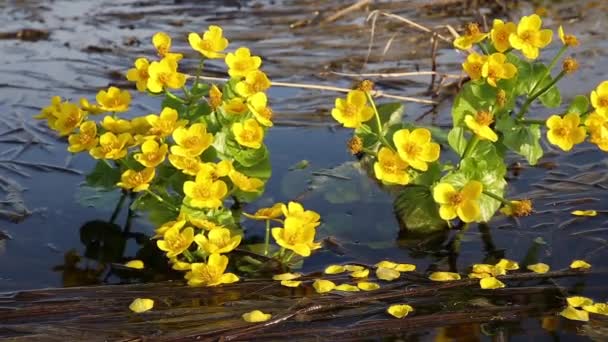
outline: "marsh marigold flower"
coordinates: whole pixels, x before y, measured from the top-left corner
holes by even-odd
[[[207,237],[203,234],[197,234],[194,238],[194,240],[201,250],[208,254],[214,254],[212,253],[223,254],[228,253],[236,248],[241,243],[241,236],[239,235],[232,236],[230,230],[226,228],[216,228],[209,231]]]
[[[398,154],[400,158],[412,167],[421,171],[426,171],[428,167],[427,163],[434,162],[439,158],[440,148],[438,144],[431,141],[431,134],[429,130],[424,128],[418,128],[411,131],[407,129],[402,129],[397,131],[393,136],[393,141],[397,149]]]
[[[466,61],[462,65],[463,69],[469,77],[473,80],[479,80],[482,76],[482,71],[483,67],[487,60],[487,56],[478,54],[474,52],[467,56]]]
[[[191,157],[195,157],[201,155],[213,142],[214,137],[211,133],[207,133],[206,125],[201,123],[196,123],[187,128],[183,127],[176,128],[172,135],[177,145],[171,147],[171,153],[175,155],[179,155]]]
[[[466,126],[470,129],[482,140],[489,140],[493,142],[497,141],[498,137],[494,131],[489,127],[494,121],[493,114],[487,111],[479,111],[474,116],[470,115],[466,115],[464,119]]]
[[[189,122],[186,120],[179,120],[179,116],[178,112],[174,109],[169,107],[164,107],[159,115],[151,114],[146,116],[146,119],[149,125],[150,125],[149,134],[155,135],[160,138],[164,138],[171,135],[177,128],[185,126]]]
[[[97,103],[100,105],[101,109],[110,112],[124,112],[128,110],[131,101],[131,97],[130,93],[126,90],[120,90],[119,88],[111,86],[107,90],[101,90],[97,93],[96,98]]]
[[[283,228],[271,228],[272,235],[278,245],[282,247],[290,250],[299,255],[306,257],[310,255],[312,250],[320,248],[320,244],[314,242],[316,231],[314,227],[309,225],[303,225],[301,220],[294,218],[288,218],[285,219]]]
[[[574,58],[570,57],[566,57],[562,63],[562,70],[567,74],[571,74],[577,71],[579,67],[578,61]]]
[[[167,33],[163,32],[158,32],[152,36],[152,41],[153,45],[156,49],[159,57],[164,58],[168,58],[177,61],[181,60],[183,55],[179,53],[172,53],[170,52],[172,44],[172,39]]]
[[[130,132],[132,128],[130,121],[123,119],[118,119],[109,115],[104,117],[104,119],[99,124],[107,131],[117,134],[123,133]]]
[[[259,209],[253,214],[242,213],[248,218],[256,220],[265,220],[276,219],[282,215],[282,206],[285,204],[278,202],[271,207],[267,207]]]
[[[189,248],[194,240],[194,231],[192,227],[186,227],[185,229],[181,230],[179,225],[174,225],[166,231],[163,236],[162,239],[157,241],[157,245],[160,250],[165,251],[168,258],[174,257],[182,253]]]
[[[608,117],[608,81],[604,81],[599,84],[597,88],[591,92],[590,97],[592,106],[595,108],[595,112],[603,116]]]
[[[450,220],[458,217],[464,222],[472,222],[478,219],[480,215],[480,209],[478,201],[482,194],[483,186],[480,182],[473,180],[467,183],[460,191],[456,190],[450,183],[440,183],[434,188],[433,193],[434,200],[440,205],[439,213],[441,218],[445,220]]]
[[[240,190],[246,192],[254,192],[259,191],[262,186],[265,185],[263,181],[257,178],[252,177],[248,177],[242,173],[235,170],[231,170],[228,175],[233,184]]]
[[[246,98],[254,95],[260,92],[266,91],[271,85],[270,81],[265,73],[259,70],[255,70],[247,73],[244,80],[237,83],[235,89],[238,94]]]
[[[58,105],[59,110],[54,112],[55,117],[53,118],[54,120],[49,119],[49,126],[59,133],[60,136],[65,136],[71,134],[82,122],[86,117],[86,113],[80,109],[78,105],[68,102],[64,102]],[[51,126],[51,121],[53,123]]]
[[[590,133],[590,142],[597,145],[600,149],[604,151],[608,151],[608,118],[595,112],[594,112],[589,115],[585,121],[585,125]]]
[[[510,204],[503,207],[500,210],[504,215],[518,217],[527,216],[531,214],[533,209],[531,200],[514,200],[509,202]]]
[[[509,79],[515,76],[517,72],[517,68],[511,63],[506,62],[506,56],[501,53],[495,53],[490,55],[487,60],[482,67],[482,76],[487,79],[487,83],[494,87],[497,87],[497,82],[502,79]]]
[[[510,43],[513,48],[522,51],[523,55],[529,59],[536,59],[539,55],[539,48],[544,48],[551,42],[553,33],[550,29],[541,29],[542,20],[538,15],[534,14],[529,16],[525,16],[521,18],[518,24],[516,32],[510,35],[509,40]]]
[[[79,104],[82,110],[90,114],[95,115],[100,114],[106,112],[99,104],[93,104],[89,102],[87,98],[82,98],[79,100]]]
[[[148,189],[155,175],[155,168],[151,167],[148,167],[140,171],[130,170],[125,171],[121,176],[121,181],[116,184],[118,186],[124,189],[133,191],[134,192],[138,192],[143,191]]]
[[[260,92],[250,97],[249,97],[247,101],[249,105],[249,108],[254,115],[254,116],[261,125],[268,127],[272,127],[273,125],[272,119],[273,113],[271,108],[267,106],[267,97],[265,93]]]
[[[222,99],[223,95],[219,88],[215,85],[212,85],[209,90],[209,104],[214,110],[220,106],[222,106],[221,105],[223,101]]]
[[[199,157],[194,157],[182,156],[171,154],[168,157],[171,164],[177,169],[181,171],[186,175],[195,176],[197,175],[201,168],[201,162]]]
[[[188,37],[188,41],[191,47],[206,57],[212,59],[225,57],[222,52],[226,49],[229,43],[227,39],[223,37],[223,31],[221,27],[214,25],[210,25],[207,31],[203,33],[202,37],[196,33],[189,33]]]
[[[317,212],[310,210],[305,210],[301,204],[296,202],[291,201],[286,205],[282,205],[281,209],[283,214],[287,218],[293,218],[301,221],[302,224],[310,226],[316,228],[320,223],[320,216]]]
[[[553,115],[546,121],[546,125],[548,128],[547,137],[550,143],[559,147],[565,151],[570,151],[574,145],[578,144],[584,141],[586,134],[584,127],[579,127],[580,119],[579,115],[575,113],[568,113],[563,118],[557,115]]]
[[[137,58],[134,63],[134,68],[128,69],[126,76],[127,80],[131,81],[136,83],[136,87],[138,91],[144,92],[147,88],[147,82],[149,77],[148,70],[150,64],[147,58]]]
[[[190,201],[190,205],[197,208],[217,208],[221,206],[223,198],[225,197],[228,191],[227,186],[224,182],[220,180],[214,181],[208,177],[205,172],[199,172],[196,177],[195,181],[184,181],[183,190],[186,196]]]
[[[245,47],[240,47],[233,53],[228,53],[225,58],[225,62],[228,67],[228,72],[231,77],[245,77],[249,72],[254,71],[260,68],[262,61],[259,56],[252,56],[250,50]]]
[[[148,68],[149,78],[147,82],[147,89],[156,94],[162,92],[164,88],[178,89],[183,87],[186,81],[185,75],[177,71],[178,65],[176,60],[169,58],[164,58],[160,61],[153,61]]]
[[[362,152],[363,150],[363,142],[361,138],[355,135],[347,142],[347,147],[350,152],[352,155],[356,155]]]
[[[229,261],[228,257],[220,254],[213,254],[209,256],[207,263],[191,263],[191,270],[184,276],[190,286],[215,286],[223,284],[227,284],[236,282],[240,279],[235,274],[231,273],[224,273]]]
[[[124,133],[117,135],[110,132],[106,132],[100,136],[99,141],[99,145],[91,149],[90,152],[91,156],[96,159],[120,159],[124,158],[127,154],[127,149],[128,145],[132,140],[132,136],[128,133]]]
[[[248,109],[248,107],[245,99],[243,98],[237,97],[228,100],[222,103],[221,107],[226,114],[231,115],[241,115],[247,113]]]
[[[96,146],[98,141],[97,134],[97,126],[95,122],[91,121],[86,121],[81,124],[79,128],[79,133],[70,135],[68,139],[69,144],[68,151],[74,153],[81,152],[87,150],[87,151]]]
[[[560,25],[558,29],[558,35],[563,44],[571,47],[578,46],[579,44],[577,37],[574,35],[569,34],[565,34],[563,27]]]
[[[409,182],[409,176],[407,172],[408,164],[400,158],[398,154],[383,146],[378,153],[378,159],[374,164],[374,171],[376,178],[387,183],[391,183],[405,185]]]
[[[231,129],[234,135],[237,142],[242,146],[249,147],[249,148],[258,149],[262,146],[262,142],[264,137],[264,132],[262,127],[258,123],[255,119],[248,119],[243,123],[237,122],[233,124]]]
[[[359,90],[352,90],[347,95],[346,99],[337,98],[335,101],[335,108],[333,108],[331,114],[333,118],[347,128],[356,128],[360,127],[362,123],[368,121],[373,117],[374,113],[373,109],[367,105],[367,97],[365,93]]]
[[[465,34],[459,37],[454,40],[454,46],[459,49],[463,50],[467,50],[471,48],[473,44],[478,43],[485,39],[489,34],[482,32],[478,24],[476,23],[469,23],[465,28]]]
[[[516,24],[512,22],[505,22],[499,19],[494,19],[492,29],[490,33],[490,38],[496,50],[497,51],[503,53],[511,47],[509,40],[510,35],[516,32],[517,28]]]
[[[166,155],[168,151],[168,145],[166,144],[159,145],[158,141],[152,140],[148,140],[143,143],[141,147],[141,152],[134,155],[135,160],[144,166],[150,168],[154,168],[162,163],[165,159]]]

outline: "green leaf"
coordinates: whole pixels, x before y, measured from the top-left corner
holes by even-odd
[[[421,185],[430,186],[437,182],[441,177],[441,171],[442,166],[438,162],[428,163],[428,168],[426,172],[421,172],[415,171],[419,174],[417,176],[413,177],[411,183]]]
[[[381,128],[384,130],[389,126],[396,123],[401,123],[404,112],[404,107],[402,103],[396,102],[392,103],[385,103],[377,106],[378,113],[383,127]]]
[[[265,145],[262,145],[259,149],[254,149],[241,146],[235,141],[231,141],[229,140],[226,145],[228,154],[232,156],[236,161],[245,167],[251,167],[257,164],[261,161],[268,157],[268,151]]]
[[[449,146],[460,156],[462,156],[466,148],[468,142],[464,136],[465,129],[462,127],[454,127],[449,133],[447,138]]]
[[[136,210],[145,211],[148,215],[149,220],[157,226],[161,225],[176,218],[178,213],[168,208],[165,204],[160,202],[155,198],[148,194],[141,194],[131,205],[131,209]],[[171,203],[177,202],[180,199],[174,198],[162,197],[166,200]]]
[[[222,95],[223,100],[228,100],[239,96],[236,92],[236,85],[239,81],[240,83],[240,78],[232,78],[227,82],[225,83],[223,88],[222,91],[223,97]]]
[[[366,149],[374,150],[379,141],[376,134],[372,133],[371,127],[367,125],[363,124],[360,128],[355,129],[354,134],[362,140],[363,146]]]
[[[394,207],[396,215],[406,230],[417,233],[430,233],[446,229],[447,225],[445,221],[440,218],[438,212],[438,206],[433,199],[430,188],[414,186],[408,186],[400,192],[394,202]]]
[[[210,87],[210,85],[206,83],[199,82],[196,86],[191,87],[190,91],[191,95],[199,97],[208,95]]]
[[[96,164],[92,172],[86,176],[86,185],[93,187],[102,188],[106,190],[110,190],[115,189],[116,184],[120,181],[121,174],[119,169],[111,166],[107,162],[103,160],[99,160]]]
[[[455,98],[452,109],[452,117],[454,126],[464,126],[464,117],[467,115],[475,115],[480,110],[489,108],[489,106],[494,104],[496,99],[496,90],[489,88],[493,88],[485,83],[473,82],[467,82],[463,87],[459,94]]]
[[[98,210],[105,210],[110,211],[115,208],[121,196],[121,192],[115,187],[110,191],[105,191],[82,184],[76,191],[75,196],[77,203],[85,207],[94,208]]]
[[[575,96],[567,110],[567,113],[576,113],[580,115],[581,115],[587,112],[589,108],[589,102],[588,98],[584,95],[579,95]]]
[[[496,130],[502,132],[502,143],[512,151],[526,158],[530,165],[535,165],[539,159],[543,156],[543,150],[540,144],[541,132],[539,125],[534,125],[518,124],[512,117],[504,116],[499,118],[496,124]]]
[[[260,160],[255,164],[247,167],[243,165],[234,165],[234,168],[238,171],[248,176],[249,177],[253,177],[258,178],[264,181],[268,180],[272,174],[272,167],[270,161],[269,155],[267,153],[264,158]]]
[[[555,108],[560,106],[562,101],[561,96],[559,89],[556,85],[552,85],[545,93],[538,97],[541,103],[548,108]],[[539,90],[546,86],[551,82],[552,78],[551,76],[547,76],[547,78],[543,82],[542,87],[539,87]]]
[[[170,95],[165,95],[165,99],[163,100],[161,104],[161,108],[163,108],[167,107],[175,109],[178,113],[180,117],[183,117],[186,110],[186,106],[184,104],[174,97]]]
[[[197,122],[202,120],[204,116],[209,116],[210,113],[211,115],[212,109],[206,101],[202,101],[197,103],[195,107],[188,109],[187,114],[186,113],[185,118],[192,122]]]

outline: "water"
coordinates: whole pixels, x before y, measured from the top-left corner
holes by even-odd
[[[204,30],[209,24],[221,24],[234,49],[243,43],[265,59],[263,67],[272,80],[349,87],[353,81],[330,72],[378,72],[430,70],[430,46],[428,36],[389,19],[379,18],[368,64],[364,65],[371,31],[362,11],[355,12],[329,25],[319,25],[315,10],[324,15],[350,4],[346,1],[196,1],[109,1],[98,7],[96,2],[78,1],[3,1],[0,10],[3,33],[29,28],[48,30],[50,38],[32,42],[13,39],[0,40],[0,109],[2,121],[0,132],[11,130],[21,122],[46,145],[31,145],[21,151],[23,144],[11,140],[29,141],[33,136],[22,131],[2,137],[3,158],[46,163],[85,173],[95,164],[87,155],[70,156],[63,142],[46,133],[30,118],[55,95],[74,100],[84,96],[92,100],[97,90],[112,84],[127,87],[127,82],[118,75],[130,67],[135,57],[153,54],[149,38],[160,29],[174,36],[175,49],[194,58],[184,39],[188,32]],[[249,209],[295,198],[322,214],[324,225],[319,238],[331,237],[340,244],[338,250],[323,250],[305,261],[303,271],[317,271],[328,263],[354,261],[372,264],[384,258],[416,264],[421,271],[448,265],[462,271],[471,264],[503,257],[521,261],[533,251],[539,259],[557,269],[566,267],[572,259],[585,259],[600,269],[607,254],[608,221],[603,211],[596,217],[574,218],[569,212],[575,209],[606,210],[608,181],[605,176],[607,157],[590,144],[583,144],[568,156],[545,144],[547,155],[537,167],[512,168],[509,173],[509,195],[533,199],[537,215],[516,220],[498,217],[486,226],[472,228],[465,234],[459,255],[450,252],[446,245],[453,234],[434,244],[423,244],[400,233],[399,224],[393,212],[391,196],[377,187],[376,183],[348,166],[355,161],[344,147],[350,132],[338,128],[329,115],[336,93],[276,87],[268,94],[278,118],[266,141],[272,154],[273,176],[262,199]],[[98,195],[81,187],[84,175],[60,171],[46,172],[24,167],[21,174],[2,168],[0,176],[23,185],[23,201],[32,214],[16,224],[4,219],[0,229],[11,237],[0,241],[0,291],[151,280],[153,276],[136,279],[121,277],[89,256],[100,255],[84,246],[79,229],[89,221],[111,219],[118,193]],[[605,5],[586,1],[576,5],[554,4],[545,23],[554,29],[561,23],[578,35],[581,45],[574,51],[581,64],[580,72],[564,81],[561,88],[565,104],[576,94],[588,91],[607,77],[604,66],[608,64]],[[374,8],[413,18],[430,27],[448,24],[455,26],[471,19],[465,16],[429,15],[423,8],[425,1],[397,2],[378,2]],[[427,98],[428,76],[378,80],[377,86],[389,94]],[[518,340],[531,333],[535,339],[572,338],[576,325],[564,321],[556,334],[540,328],[539,319],[528,319],[518,328],[504,328]],[[438,71],[458,74],[462,55],[443,45],[437,55]],[[134,99],[133,114],[156,113],[159,101],[137,94]],[[449,125],[449,98],[421,122]],[[113,262],[146,254],[138,251],[137,235],[126,237],[124,249]],[[350,180],[331,180],[311,173],[332,168],[349,171]],[[150,234],[153,228],[144,217],[134,217],[130,232]],[[599,301],[606,300],[605,292],[596,288],[603,281],[590,279],[585,293]],[[408,102],[406,119],[413,120],[432,107]],[[222,66],[215,61],[206,66],[206,76],[221,76]],[[422,335],[421,340],[453,333],[454,327],[436,330]],[[247,237],[260,239],[264,227],[251,225]],[[289,171],[290,167],[304,159],[311,162],[308,169]],[[545,117],[553,111],[533,107],[534,116]],[[512,16],[530,12],[531,7],[524,3]],[[124,209],[115,220],[121,225],[127,218]],[[308,21],[310,25],[289,29],[289,25]],[[194,70],[193,62],[183,64],[186,72]],[[480,335],[480,327],[474,324],[472,336]],[[106,225],[99,229],[107,233],[114,228]],[[557,49],[551,48],[543,56],[552,56]],[[383,54],[387,42],[392,39],[391,47]]]

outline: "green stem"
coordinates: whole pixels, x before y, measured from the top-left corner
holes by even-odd
[[[382,125],[379,113],[377,109],[374,101],[370,94],[371,93],[366,92],[366,94],[368,101],[371,105],[374,112],[375,120],[377,128],[377,132],[376,134],[378,138],[382,143],[384,145],[390,149],[394,152],[395,152],[391,145],[390,144],[386,139],[383,134],[382,129]]]
[[[156,199],[159,202],[165,206],[169,209],[176,212],[179,212],[179,209],[174,206],[166,201],[160,196],[152,191],[148,189],[145,189],[146,193],[150,195]]]
[[[469,157],[470,155],[474,150],[480,140],[478,136],[476,135],[474,135],[468,142],[462,157],[462,159]]]
[[[566,75],[565,71],[561,71],[557,76],[556,78],[552,80],[549,84],[528,98],[517,115],[517,118],[520,119],[526,114],[532,102],[542,95],[552,87],[562,78]]]
[[[113,212],[109,221],[110,223],[114,223],[114,222],[118,216],[121,210],[125,200],[127,196],[127,193],[123,191],[119,200]]]
[[[266,220],[266,228],[265,239],[264,256],[267,256],[269,252],[270,233],[270,220]]]
[[[188,261],[189,262],[191,263],[195,261],[195,259],[191,252],[187,250],[184,250],[183,254],[186,258]]]
[[[536,90],[538,86],[542,84],[542,83],[549,74],[563,54],[564,54],[568,47],[567,45],[563,45],[558,52],[554,57],[550,63],[547,69],[533,88],[531,92],[532,94]]]
[[[168,97],[172,99],[181,103],[182,104],[186,104],[187,102],[187,101],[169,91],[168,89],[165,89],[165,92]]]
[[[285,258],[284,263],[287,264],[295,254],[293,251],[290,251],[290,254]]]
[[[205,59],[203,58],[201,58],[196,71],[195,82],[194,80],[193,88],[194,88],[198,85],[203,67],[203,66]]]
[[[499,196],[488,191],[483,190],[482,193],[502,203],[503,204],[507,205],[511,205],[511,203],[503,198]]]

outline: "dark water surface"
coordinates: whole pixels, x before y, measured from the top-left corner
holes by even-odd
[[[64,144],[31,118],[55,95],[74,100],[84,96],[93,101],[96,91],[111,84],[129,86],[121,76],[138,56],[152,56],[151,35],[164,30],[174,37],[175,50],[186,52],[185,60],[195,56],[186,43],[187,32],[201,32],[210,24],[222,25],[233,49],[243,44],[264,59],[263,68],[272,80],[349,87],[353,80],[330,72],[382,72],[431,70],[429,36],[386,18],[379,18],[369,60],[365,65],[371,25],[364,21],[368,11],[357,10],[332,24],[320,25],[319,18],[346,6],[352,1],[289,0],[275,1],[4,1],[0,0],[0,44],[0,187],[8,202],[2,202],[0,229],[7,237],[0,240],[0,291],[121,282],[94,258],[95,251],[85,250],[79,228],[93,220],[109,221],[119,197],[118,192],[100,195],[80,184],[94,163],[88,155],[70,156]],[[496,216],[487,226],[471,228],[464,237],[460,253],[457,257],[445,247],[449,237],[430,247],[399,233],[399,224],[392,210],[392,198],[357,169],[344,144],[351,133],[337,127],[329,115],[336,93],[274,87],[269,94],[278,122],[267,137],[274,172],[263,198],[247,209],[300,197],[305,206],[320,212],[324,222],[319,238],[333,237],[340,245],[339,250],[323,250],[305,261],[304,271],[317,271],[327,263],[351,261],[374,263],[385,258],[416,264],[421,271],[450,264],[461,271],[471,264],[505,257],[520,261],[530,256],[557,269],[566,267],[572,259],[585,259],[598,268],[605,268],[608,255],[608,183],[606,155],[590,144],[583,144],[566,156],[545,143],[547,153],[538,167],[530,167],[513,156],[510,162],[522,164],[509,172],[509,194],[518,198],[532,198],[537,214],[516,220]],[[556,30],[560,23],[577,34],[582,45],[574,51],[581,65],[580,72],[562,82],[564,104],[579,93],[587,93],[608,76],[607,5],[585,1],[577,5],[557,4],[549,6],[548,26]],[[431,27],[449,24],[456,27],[472,19],[462,7],[463,16],[425,10],[426,1],[375,2],[374,8],[409,17]],[[530,319],[508,330],[514,341],[531,339],[554,340],[575,338],[576,325],[562,320],[562,329],[554,333],[541,329],[539,319]],[[377,80],[378,86],[387,93],[431,99],[426,92],[429,76]],[[459,74],[462,55],[441,43],[437,54],[438,71]],[[592,296],[598,301],[607,301],[604,279],[586,278],[577,285],[579,293]],[[159,102],[134,91],[133,115],[158,112]],[[449,98],[421,122],[449,125]],[[42,29],[51,34],[45,40],[25,41],[11,35],[23,29]],[[420,339],[439,339],[449,334],[480,336],[479,325],[466,332],[439,330],[423,334]],[[411,121],[432,108],[428,105],[407,103],[406,118]],[[132,223],[131,231],[150,235],[154,227],[138,216]],[[129,239],[124,250],[113,263],[132,258],[138,249],[134,239]],[[601,212],[595,217],[574,218],[569,212],[576,209],[594,209]],[[223,77],[223,66],[213,61],[204,74]],[[350,180],[332,179],[312,174],[332,169]],[[40,170],[10,160],[57,166],[66,169]],[[8,219],[25,211],[14,199],[22,200],[29,214],[16,224]],[[289,171],[291,166],[304,159],[311,162],[308,169]],[[510,19],[533,11],[531,5],[523,4]],[[253,238],[262,236],[262,227],[253,227],[247,234]],[[553,112],[537,108],[533,115],[543,119]],[[186,73],[194,69],[194,58],[182,65]],[[558,44],[542,53],[544,58],[551,59]],[[126,213],[121,212],[116,222],[124,222]],[[435,100],[450,95],[446,90]]]

